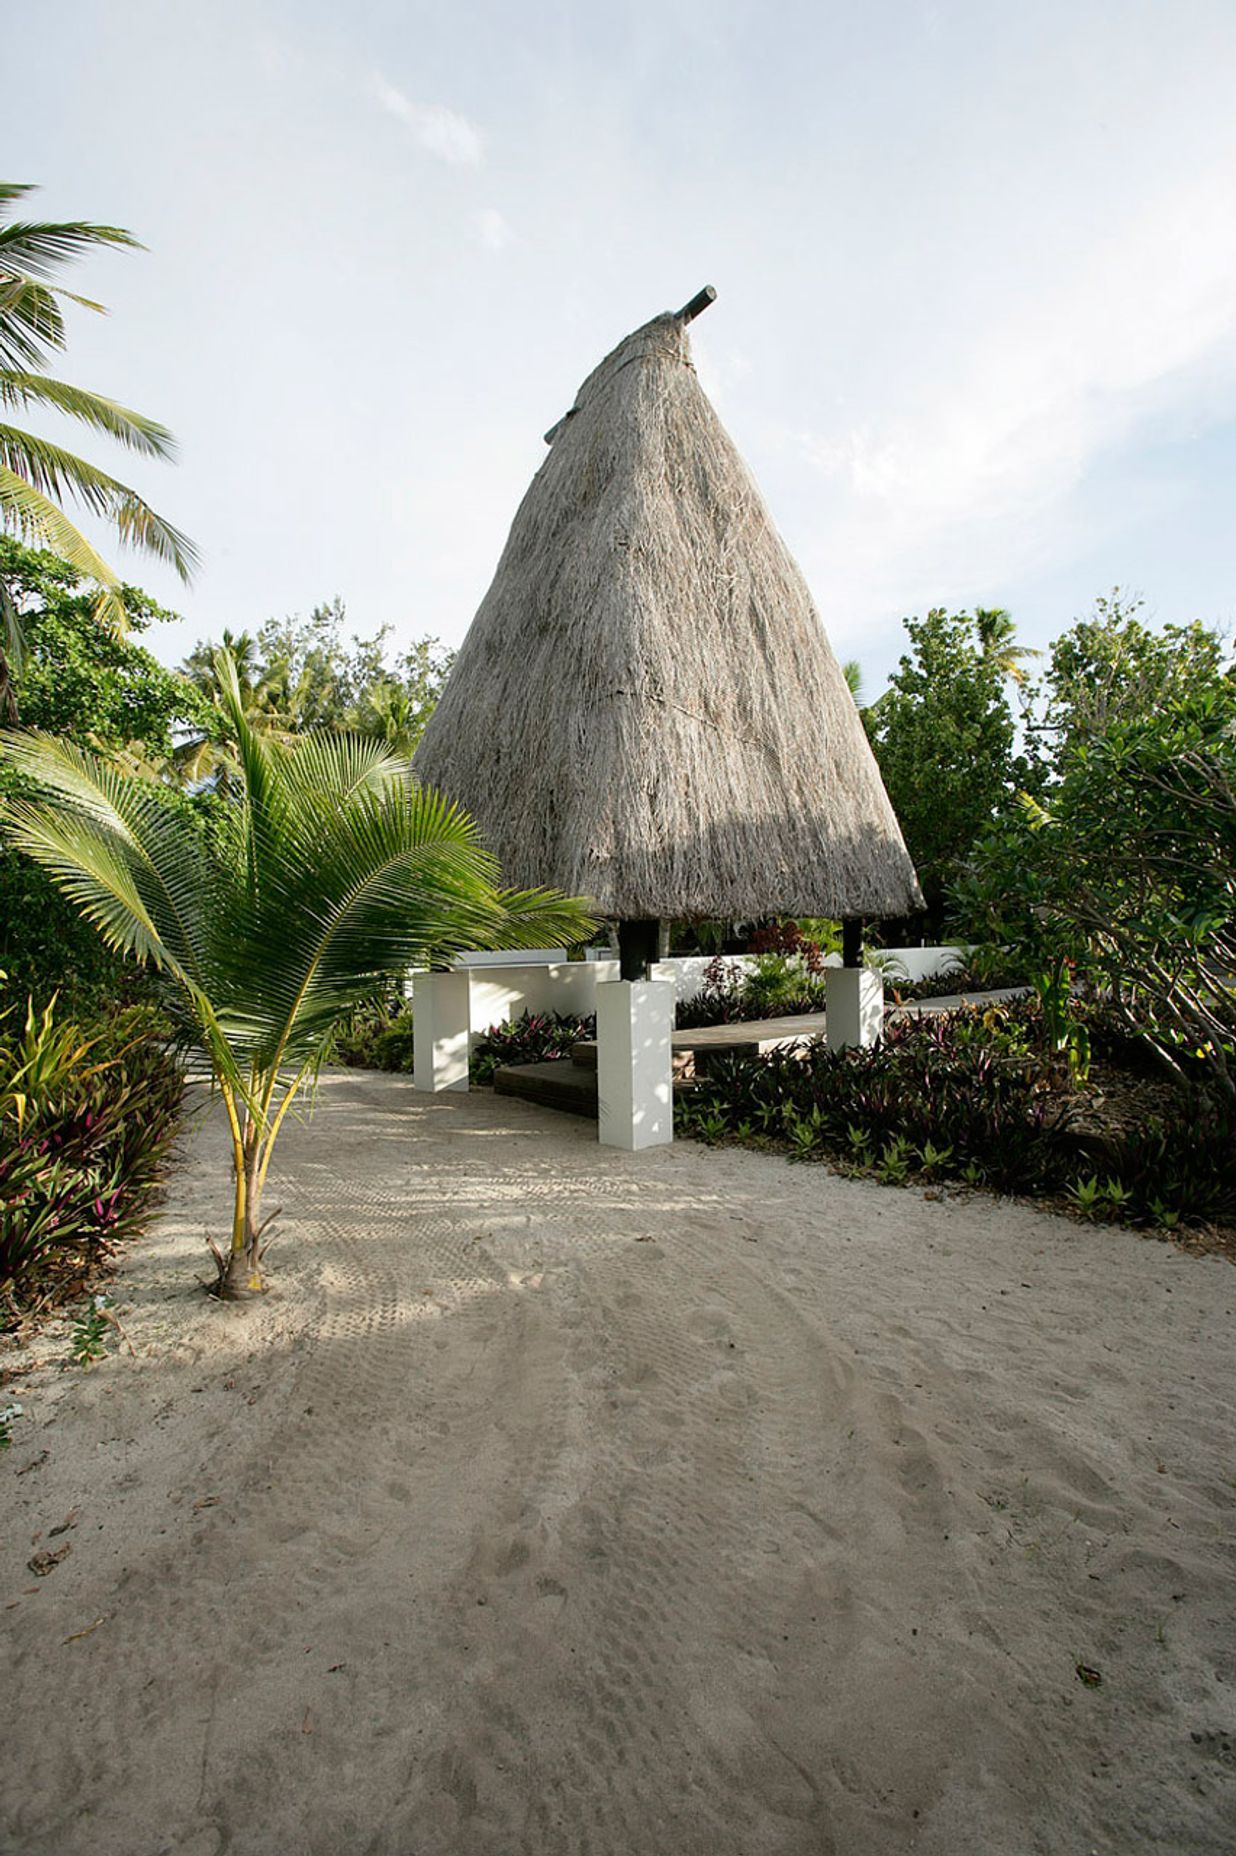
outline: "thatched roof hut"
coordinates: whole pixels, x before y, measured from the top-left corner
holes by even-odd
[[[846,917],[902,915],[922,906],[916,878],[855,706],[804,583],[748,471],[698,383],[682,313],[659,316],[626,338],[584,382],[569,412],[547,435],[550,452],[522,501],[495,574],[415,758],[416,771],[471,811],[511,885],[550,884],[591,898],[600,916],[619,921],[696,918],[745,919],[772,914]]]

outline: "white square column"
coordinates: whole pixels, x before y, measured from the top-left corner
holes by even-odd
[[[469,973],[465,972],[416,972],[413,982],[413,1032],[414,1086],[424,1092],[467,1091],[469,1087],[470,1013]]]
[[[829,1050],[840,1050],[855,1046],[866,1047],[876,1044],[882,1035],[884,1012],[883,980],[880,974],[865,968],[828,968],[826,975],[826,1043]]]
[[[596,987],[598,1065],[599,1143],[632,1152],[673,1141],[672,1039],[676,985],[671,981],[604,981]]]

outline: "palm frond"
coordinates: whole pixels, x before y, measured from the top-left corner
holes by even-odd
[[[268,866],[261,907],[251,924],[253,968],[246,1023],[261,1065],[300,1067],[340,1015],[414,963],[442,960],[467,949],[539,945],[549,933],[574,939],[590,931],[580,903],[544,892],[498,892],[495,861],[479,842],[473,822],[446,798],[407,782],[385,792],[361,791],[345,806],[334,802],[317,813],[318,832],[307,831],[303,817],[282,843],[282,856]]]
[[[125,631],[129,619],[119,592],[120,578],[57,504],[34,488],[26,479],[0,463],[0,513],[25,541],[48,547],[84,577],[96,582],[100,589],[95,607],[100,619],[119,633]]]
[[[18,407],[37,405],[48,406],[110,436],[130,450],[168,460],[175,457],[175,441],[166,427],[107,397],[46,376],[4,369],[0,374],[0,404]]]
[[[22,272],[44,281],[54,277],[57,271],[89,250],[100,246],[145,249],[133,234],[121,228],[87,222],[52,222],[12,221],[0,226],[0,272]]]
[[[7,582],[0,574],[0,643],[14,677],[20,678],[24,667],[25,639],[18,612]]]
[[[172,565],[184,581],[189,579],[198,559],[194,545],[155,512],[127,485],[60,446],[10,426],[0,424],[0,469],[24,481],[46,504],[70,497],[113,526],[124,544],[141,549]],[[100,574],[97,567],[85,570],[106,581],[115,582],[114,573]]]
[[[0,365],[21,367],[44,361],[48,355],[65,347],[65,326],[57,292],[33,279],[0,275]]]
[[[114,944],[162,966],[187,983],[204,984],[210,973],[211,910],[220,900],[219,887],[193,827],[170,809],[152,784],[127,775],[67,741],[34,729],[7,734],[0,749],[7,760],[36,790],[36,800],[14,799],[8,811],[15,842],[46,866]],[[126,943],[120,907],[134,911],[133,942]],[[76,879],[69,865],[74,856],[80,860]],[[76,880],[86,886],[80,895],[69,887]]]
[[[287,798],[276,775],[277,743],[263,739],[249,722],[239,683],[236,663],[231,651],[225,648],[212,655],[221,704],[230,724],[241,770],[244,794],[241,831],[248,894],[255,902],[264,887],[265,850],[279,842]]]
[[[348,802],[362,791],[378,792],[407,783],[411,773],[408,759],[392,750],[384,740],[356,733],[322,729],[298,737],[282,768],[282,776],[290,793],[308,798],[328,797],[337,804]]]

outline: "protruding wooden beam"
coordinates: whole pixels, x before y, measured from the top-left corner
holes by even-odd
[[[708,285],[698,292],[678,313],[678,319],[685,324],[691,322],[715,301],[717,294],[715,287]]]

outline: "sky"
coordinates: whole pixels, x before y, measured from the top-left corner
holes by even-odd
[[[62,373],[164,420],[180,440],[176,468],[132,460],[83,435],[78,447],[127,478],[200,546],[204,564],[191,587],[132,555],[116,564],[184,617],[146,638],[171,663],[198,640],[342,596],[356,631],[459,643],[490,581],[514,511],[577,384],[627,331],[712,282],[719,298],[692,329],[698,371],[805,573],[836,651],[859,660],[874,695],[901,653],[903,616],[933,607],[1007,606],[1025,643],[1042,647],[1115,585],[1142,595],[1157,622],[1236,618],[1236,7],[1231,0],[929,0],[520,0],[349,0],[215,0],[197,8],[165,0],[1,1],[7,81],[3,139],[8,177],[41,184],[33,211],[129,227],[148,251],[93,255],[70,280],[112,313],[74,315]]]

